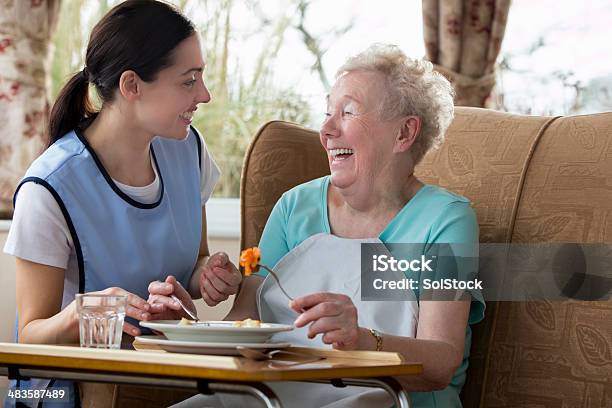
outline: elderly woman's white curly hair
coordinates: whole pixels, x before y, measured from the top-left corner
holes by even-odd
[[[421,131],[410,150],[414,165],[418,164],[425,154],[433,147],[438,147],[443,141],[445,132],[454,117],[454,91],[449,81],[433,69],[433,65],[428,61],[408,58],[396,45],[380,44],[374,44],[364,51],[348,59],[346,63],[340,67],[336,74],[336,78],[347,72],[356,71],[368,71],[379,72],[385,77],[387,90],[385,100],[381,101],[380,115],[383,120],[391,119],[406,115],[416,115],[422,120]]]

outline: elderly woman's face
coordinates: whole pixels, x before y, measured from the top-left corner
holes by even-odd
[[[333,185],[340,188],[350,187],[354,182],[365,183],[376,182],[377,178],[389,164],[392,158],[395,138],[401,126],[398,121],[383,121],[380,116],[379,109],[383,100],[385,89],[384,79],[380,73],[355,71],[341,75],[335,84],[328,98],[326,118],[320,131],[320,139],[323,146],[327,150]]]

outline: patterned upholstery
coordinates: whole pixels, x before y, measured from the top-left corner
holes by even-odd
[[[246,248],[257,245],[268,217],[277,201],[284,192],[299,184],[322,176],[329,173],[326,154],[319,142],[318,133],[287,122],[273,121],[264,125],[255,136],[245,156],[241,180],[241,248]]]
[[[560,118],[522,116],[482,109],[457,107],[454,121],[441,148],[427,155],[415,172],[422,181],[447,188],[470,198],[477,213],[482,242],[576,242],[589,243],[612,242],[612,113]],[[489,303],[484,321],[475,326],[468,378],[462,397],[465,407],[612,407],[612,302],[573,302]],[[316,132],[286,122],[271,122],[260,129],[246,154],[241,187],[241,248],[257,245],[269,213],[282,193],[293,186],[328,173],[327,161]]]
[[[524,406],[553,407],[612,407],[612,302],[536,302],[530,303],[500,303],[495,330],[492,334],[489,364],[484,393],[485,406],[506,407]],[[540,137],[529,164],[523,185],[511,238],[512,242],[572,242],[591,243],[612,242],[612,113],[557,118]]]

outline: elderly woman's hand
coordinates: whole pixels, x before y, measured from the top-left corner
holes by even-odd
[[[294,322],[295,326],[299,328],[311,323],[308,332],[308,338],[314,338],[317,334],[322,334],[322,341],[326,344],[332,344],[335,349],[350,350],[358,348],[360,331],[358,324],[358,316],[357,309],[350,297],[342,294],[322,292],[295,298],[290,304],[291,308],[301,314]]]
[[[229,257],[224,252],[218,252],[209,257],[206,263],[201,268],[199,287],[202,298],[209,306],[214,306],[228,298],[229,296],[237,293],[242,278],[241,274],[233,263],[229,261]]]

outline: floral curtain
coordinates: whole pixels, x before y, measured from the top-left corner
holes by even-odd
[[[12,211],[12,196],[16,185],[32,161],[43,149],[43,135],[49,107],[48,98],[47,73],[50,39],[58,18],[61,0],[0,0],[0,218],[10,218]]]
[[[457,93],[455,104],[459,106],[468,106],[485,107],[495,84],[495,63],[501,47],[511,0],[423,0],[424,37],[427,58],[435,64],[436,69],[448,78],[453,84]]]

